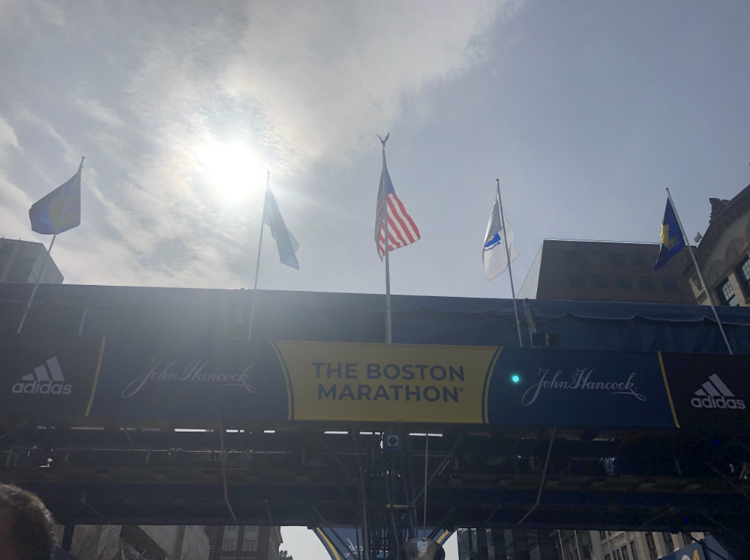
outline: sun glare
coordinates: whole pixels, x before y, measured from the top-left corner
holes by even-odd
[[[235,200],[244,197],[264,187],[266,178],[266,171],[258,160],[254,153],[244,144],[219,144],[209,144],[196,152],[197,161],[204,166],[212,184],[226,199]]]

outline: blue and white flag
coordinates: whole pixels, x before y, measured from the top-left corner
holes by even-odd
[[[504,272],[509,267],[508,256],[508,252],[506,252],[506,241],[510,257],[510,263],[518,257],[517,253],[513,250],[513,232],[509,224],[500,213],[498,197],[496,193],[495,201],[486,232],[483,250],[483,259],[486,277],[489,281]]]
[[[75,175],[69,180],[32,205],[29,211],[32,231],[43,234],[57,234],[74,228],[81,224],[81,179],[82,163]]]
[[[263,222],[269,225],[272,235],[276,242],[280,260],[284,264],[299,270],[299,265],[295,253],[299,248],[299,244],[291,233],[286,227],[275,199],[269,185],[266,191]]]

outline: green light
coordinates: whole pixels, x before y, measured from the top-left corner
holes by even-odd
[[[520,381],[520,376],[516,374],[513,374],[511,377],[511,381],[514,383],[519,383]]]

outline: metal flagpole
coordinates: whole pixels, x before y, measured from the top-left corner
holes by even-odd
[[[385,171],[386,167],[385,150],[385,145],[389,137],[389,133],[385,138],[385,140],[381,139],[383,160],[383,170],[381,173],[381,183],[380,188],[383,195],[384,224],[385,258],[386,305],[386,343],[392,343],[391,301],[390,288],[389,256],[388,225],[388,195],[385,182]]]
[[[500,214],[503,241],[505,246],[512,294],[515,316],[520,347],[523,348],[521,330],[516,301],[512,272],[510,250],[507,239],[507,231],[504,216],[499,185],[499,179],[496,179],[497,192]]]
[[[716,309],[712,300],[711,294],[708,289],[703,276],[701,270],[695,257],[680,219],[670,192],[668,188],[667,189],[666,189],[668,197],[673,209],[684,240],[687,247],[707,298],[710,306],[730,355],[733,355],[733,352]]]
[[[256,269],[250,315],[247,339],[250,340],[251,336],[256,300],[259,271],[260,261],[261,255],[263,234],[265,222],[266,205],[267,195],[264,198],[263,212],[262,217],[258,252],[256,265]],[[267,174],[267,179],[266,194],[270,186],[270,170]]]
[[[70,203],[70,197],[67,201],[62,215],[58,221],[54,234],[49,247],[45,255],[41,266],[33,289],[17,330],[17,334],[20,334],[31,307],[42,278],[43,278],[44,270],[60,228],[68,212]],[[81,173],[85,156],[82,157],[77,174]]]
[[[426,428],[425,439],[425,467],[424,471],[425,477],[424,491],[423,522],[423,538],[427,539],[426,527],[427,505],[428,477],[428,464],[429,442],[429,434]]]

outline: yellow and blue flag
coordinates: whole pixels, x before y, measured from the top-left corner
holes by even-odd
[[[682,234],[677,218],[676,213],[670,199],[668,199],[661,227],[660,240],[661,244],[659,253],[653,271],[657,271],[661,268],[674,256],[685,247],[685,240]]]
[[[81,223],[81,166],[72,178],[32,205],[29,211],[32,231],[43,234],[58,234],[76,227]]]

